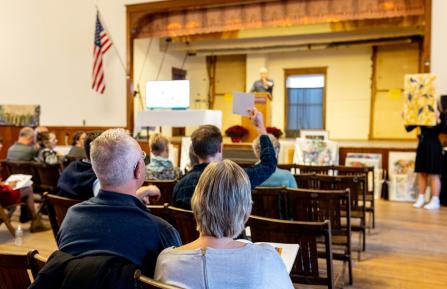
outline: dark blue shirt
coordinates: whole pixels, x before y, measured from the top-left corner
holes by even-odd
[[[262,135],[260,138],[261,153],[260,151],[260,162],[253,166],[245,169],[246,172],[250,180],[252,189],[261,184],[271,176],[275,170],[277,165],[276,154],[271,142],[268,136]],[[199,179],[202,173],[205,169],[208,163],[203,163],[197,165],[175,185],[173,192],[173,198],[174,206],[181,208],[191,210],[191,199]]]
[[[99,254],[110,254],[120,256],[130,261],[136,265],[141,266],[145,273],[152,277],[158,255],[162,250],[168,247],[181,245],[181,241],[178,233],[170,224],[156,216],[151,215],[144,204],[140,200],[133,196],[101,190],[97,196],[74,206],[70,208],[61,226],[57,236],[57,243],[60,250],[75,256],[83,256]]]

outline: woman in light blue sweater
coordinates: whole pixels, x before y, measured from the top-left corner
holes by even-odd
[[[297,184],[295,179],[291,172],[287,170],[276,168],[273,174],[265,181],[259,186],[266,187],[279,187],[284,186],[290,188],[297,188]],[[279,154],[280,148],[280,144],[277,138],[270,134],[268,135],[275,150],[277,160]],[[253,142],[252,147],[253,145],[253,150],[258,160],[260,156],[260,140],[258,136]]]
[[[191,203],[200,236],[197,240],[180,247],[164,249],[158,257],[155,273],[155,279],[183,288],[206,289],[234,288],[243,289],[294,289],[282,259],[272,246],[265,244],[253,244],[234,240],[244,229],[245,224],[250,214],[252,205],[250,183],[249,178],[242,168],[230,160],[223,161],[210,163],[202,174],[196,187]]]

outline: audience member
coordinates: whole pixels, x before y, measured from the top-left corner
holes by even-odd
[[[144,153],[137,142],[122,129],[111,129],[104,132],[91,143],[90,157],[93,169],[101,184],[101,189],[97,196],[74,206],[69,209],[57,236],[57,243],[61,251],[76,256],[82,256],[108,254],[120,256],[145,269],[144,273],[153,276],[157,256],[163,249],[173,246],[179,246],[181,242],[177,231],[167,222],[151,214],[146,207],[142,200],[147,201],[149,196],[160,196],[160,192],[156,186],[141,187],[145,179]]]
[[[194,152],[198,159],[199,164],[195,166],[191,171],[178,182],[174,188],[173,195],[174,205],[181,208],[187,209],[191,209],[191,198],[199,178],[202,173],[208,164],[213,161],[218,161],[222,159],[222,151],[223,147],[221,131],[217,127],[210,125],[203,125],[193,132],[192,137],[192,145]],[[260,158],[260,163],[254,166],[245,169],[249,177],[251,183],[251,187],[254,188],[264,182],[275,171],[277,162],[275,152],[269,139],[263,122],[263,118],[261,113],[255,109],[250,112],[250,117],[261,135],[260,140],[261,147]]]
[[[53,149],[55,148],[57,144],[57,140],[54,133],[42,132],[37,135],[37,142],[39,149],[36,160],[39,162],[44,163],[48,165],[55,165],[59,163],[59,158],[57,152]]]
[[[101,133],[100,131],[86,133],[87,135],[84,143],[84,147],[86,158],[79,160],[72,161],[63,171],[58,180],[58,195],[69,198],[76,199],[86,200],[94,196],[96,196],[99,191],[99,182],[93,170],[90,159],[90,148],[91,142],[95,140]]]
[[[88,135],[84,132],[82,131],[78,131],[74,134],[72,142],[72,146],[69,151],[67,155],[67,156],[79,159],[85,158],[86,156],[86,152],[84,148],[84,143],[87,136]]]
[[[276,250],[268,244],[257,244],[242,242],[234,239],[244,230],[246,222],[251,212],[252,203],[250,179],[242,168],[232,161],[225,160],[218,162],[213,162],[206,167],[199,180],[192,198],[192,208],[200,235],[198,239],[186,245],[176,248],[166,248],[158,257],[155,273],[155,279],[183,288],[243,288],[247,289],[294,288],[284,264]]]
[[[297,184],[295,179],[292,173],[287,170],[281,169],[277,167],[275,171],[267,180],[263,182],[260,186],[267,187],[272,187],[285,186],[291,188],[297,188]],[[278,159],[280,148],[280,144],[277,138],[270,134],[268,136],[272,144],[276,154],[276,158]],[[255,154],[258,159],[260,158],[261,147],[260,142],[260,136],[253,141],[253,149]]]
[[[20,130],[19,135],[18,141],[11,146],[8,150],[7,155],[7,160],[18,161],[29,161],[34,160],[37,154],[37,150],[34,146],[34,130],[29,127],[25,127]]]
[[[169,141],[166,137],[156,134],[151,137],[150,142],[151,155],[150,162],[146,167],[147,173],[147,178],[149,179],[168,180],[172,180],[176,179],[180,176],[180,172],[178,168],[174,168],[172,162],[168,159],[169,155]]]
[[[18,189],[13,189],[16,184],[14,183],[1,182],[0,180],[0,204],[5,207],[17,204],[22,200],[26,205],[27,213],[22,213],[20,216],[20,222],[24,223],[29,221],[29,215],[31,216],[31,220],[30,232],[33,233],[38,232],[45,231],[50,229],[50,227],[45,225],[41,220],[40,215],[37,214],[34,201],[33,191],[31,186]],[[3,145],[3,139],[0,135],[0,152]]]

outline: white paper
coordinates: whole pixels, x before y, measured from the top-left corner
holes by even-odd
[[[249,116],[249,114],[248,110],[252,110],[254,108],[255,104],[255,98],[254,94],[249,93],[235,92],[233,94],[233,113],[236,114],[244,116]]]
[[[8,183],[17,182],[15,186],[13,188],[14,190],[32,186],[33,182],[31,180],[32,176],[31,175],[15,174],[14,175],[10,175],[5,182]]]
[[[276,252],[277,251],[285,265],[288,272],[289,274],[291,271],[294,263],[299,249],[299,245],[297,244],[276,243],[266,242],[257,242],[254,244],[268,244],[275,248]],[[243,239],[239,239],[237,240],[243,242],[247,243],[250,243],[250,241]]]

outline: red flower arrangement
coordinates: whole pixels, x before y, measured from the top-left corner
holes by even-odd
[[[228,128],[225,132],[226,136],[232,137],[231,138],[233,142],[240,142],[242,138],[248,134],[248,130],[245,128],[239,125],[235,125]]]
[[[268,127],[266,128],[267,132],[267,133],[271,134],[277,138],[278,140],[283,134],[283,132],[279,129],[275,127]]]

